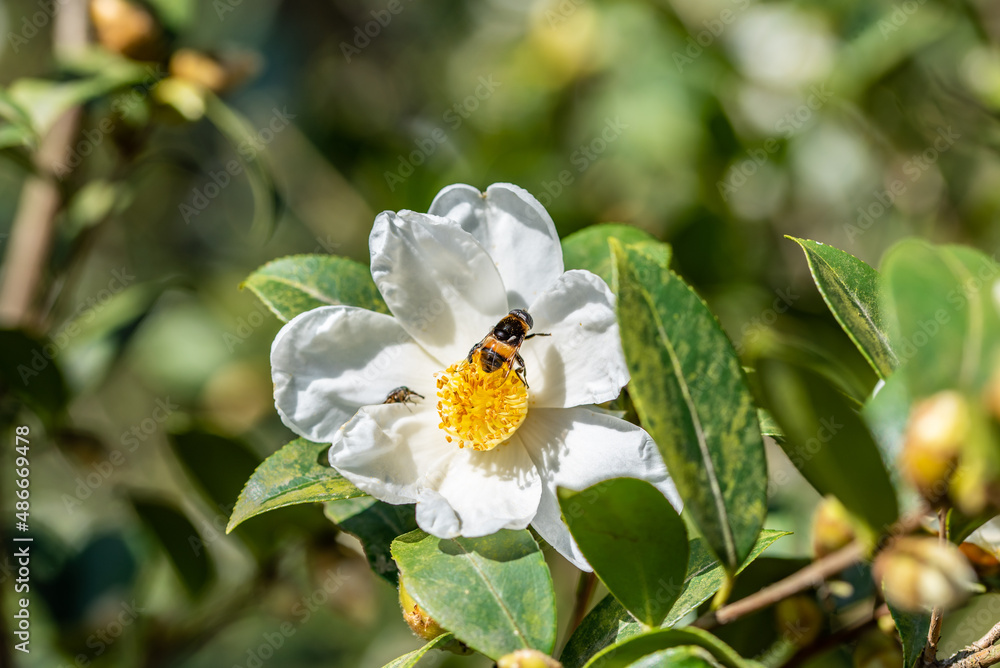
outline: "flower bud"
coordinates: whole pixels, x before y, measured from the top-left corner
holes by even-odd
[[[938,393],[916,405],[909,419],[900,460],[901,473],[931,503],[939,501],[948,492],[948,480],[955,468],[962,446],[970,432],[970,416],[968,403],[963,395],[951,390]]]
[[[911,612],[929,611],[936,607],[952,609],[962,604],[977,586],[975,573],[960,551],[954,546],[930,537],[905,537],[899,539],[878,555],[873,566],[873,575],[877,583],[881,582],[886,599],[898,608]]]
[[[155,60],[162,50],[162,34],[156,19],[142,6],[126,0],[91,0],[89,10],[99,43],[109,50],[131,58],[143,60]]]
[[[497,668],[562,668],[562,664],[558,661],[547,655],[537,650],[531,649],[522,649],[501,657],[497,662]]]
[[[822,611],[811,597],[805,596],[793,596],[779,602],[775,609],[779,634],[786,640],[797,647],[803,647],[812,643],[822,630],[824,618]]]
[[[820,503],[815,510],[812,521],[812,542],[815,558],[819,559],[848,545],[856,538],[855,522],[841,502],[834,497],[828,495]]]
[[[402,577],[399,579],[399,597],[404,619],[415,634],[422,639],[429,641],[446,632],[439,624],[424,611],[408,593],[405,588]]]
[[[234,51],[223,54],[218,57],[191,49],[180,49],[170,58],[169,69],[171,75],[195,84],[216,93],[223,92],[234,88],[245,81],[260,69],[259,57],[248,51]]]
[[[865,634],[859,641],[853,653],[853,663],[856,668],[898,668],[904,664],[904,659],[900,646],[895,640],[880,632],[875,631]]]

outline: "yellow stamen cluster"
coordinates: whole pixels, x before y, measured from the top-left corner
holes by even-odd
[[[514,372],[505,367],[490,373],[483,372],[478,355],[470,362],[464,360],[449,367],[437,376],[438,399],[437,408],[441,420],[439,427],[445,432],[448,443],[457,440],[459,447],[470,447],[478,451],[490,450],[507,440],[525,419],[527,412],[527,389]]]

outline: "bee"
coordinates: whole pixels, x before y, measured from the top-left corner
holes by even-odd
[[[535,336],[552,336],[547,333],[527,333],[533,325],[533,319],[525,309],[512,309],[509,314],[500,320],[485,337],[470,350],[466,361],[471,362],[478,351],[481,368],[489,374],[506,366],[505,381],[512,368],[524,386],[528,387],[525,375],[525,365],[519,350],[524,341]]]
[[[425,397],[417,393],[404,386],[400,386],[390,391],[382,404],[402,403],[406,404],[415,402],[411,401],[411,397],[415,396],[422,399]]]

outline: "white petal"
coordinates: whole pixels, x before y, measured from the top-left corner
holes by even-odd
[[[472,346],[483,338],[508,310],[504,287],[491,258],[472,236],[447,219],[406,211],[384,212],[377,217],[370,237],[371,271],[376,284],[390,310],[407,332],[444,366],[464,358]]]
[[[996,517],[982,525],[966,538],[966,542],[972,543],[980,547],[994,555],[1000,557],[1000,517]]]
[[[591,570],[561,518],[556,493],[557,486],[578,491],[604,480],[621,477],[629,477],[648,481],[658,488],[679,511],[683,505],[654,442],[642,429],[623,420],[582,408],[567,409],[532,409],[517,433],[538,469],[544,485],[538,511],[531,524],[545,540],[570,561],[584,570]]]
[[[522,529],[528,525],[536,511],[541,493],[541,483],[535,466],[516,436],[505,444],[485,453],[462,448],[446,441],[443,432],[438,429],[439,415],[430,405],[408,413],[403,405],[364,407],[344,428],[340,439],[330,449],[330,463],[354,484],[373,496],[391,503],[417,502],[417,520],[422,529],[441,538],[484,536],[505,528]]]
[[[616,398],[629,379],[614,308],[614,296],[602,279],[588,271],[572,270],[562,275],[529,309],[534,322],[533,332],[550,333],[549,337],[536,337],[524,342],[520,351],[525,361],[527,379],[530,385],[529,400],[532,407],[568,407],[606,402]]]
[[[562,249],[552,219],[537,199],[520,187],[499,182],[488,187],[486,193],[464,184],[450,186],[440,191],[431,204],[429,213],[452,219],[473,235],[493,258],[505,285],[510,308],[527,308],[563,271]]]
[[[426,397],[433,397],[436,391],[433,375],[441,367],[406,332],[393,317],[363,309],[339,305],[318,308],[296,316],[281,329],[272,344],[271,359],[275,404],[283,422],[296,433],[313,441],[329,443],[337,431],[361,406],[382,403],[391,390],[403,385]]]
[[[408,406],[399,404],[363,407],[342,429],[329,450],[329,463],[355,485],[378,499],[395,504],[415,502],[421,489],[433,486],[440,477],[439,471],[445,470],[455,448],[446,442],[437,427],[439,419],[432,406]]]

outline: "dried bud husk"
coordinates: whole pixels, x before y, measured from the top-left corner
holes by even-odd
[[[970,432],[970,410],[966,398],[959,392],[948,390],[939,393],[917,404],[912,411],[907,428],[900,460],[901,473],[930,503],[936,503],[946,496],[949,486],[949,480],[956,467],[963,445]]]
[[[812,525],[812,541],[815,558],[819,559],[829,554],[837,551],[849,545],[857,536],[856,527],[857,523],[840,501],[831,496],[826,496],[820,503],[813,514]]]
[[[171,75],[190,82],[216,93],[220,93],[233,89],[255,74],[260,69],[259,58],[253,53],[245,51],[235,51],[217,56],[190,49],[180,49],[172,55],[169,65],[169,71]]]
[[[954,546],[930,537],[905,537],[899,539],[879,554],[873,566],[873,575],[877,583],[881,582],[887,601],[903,610],[911,612],[925,612],[937,607],[947,610],[955,608],[962,604],[978,586],[975,573],[961,552]]]
[[[405,621],[417,636],[427,641],[432,640],[447,631],[426,613],[407,592],[402,577],[399,581],[399,599]]]
[[[562,668],[562,664],[558,661],[547,655],[537,650],[529,649],[519,650],[502,657],[497,661],[497,668]]]
[[[860,639],[853,653],[853,663],[856,668],[898,668],[904,664],[904,658],[899,644],[892,638],[878,631],[874,631],[866,634]]]
[[[822,630],[825,617],[813,598],[806,596],[794,596],[783,600],[778,603],[775,609],[779,635],[788,642],[798,647],[803,647],[812,643],[818,636]]]
[[[89,8],[91,18],[99,43],[109,50],[137,60],[157,60],[163,51],[163,36],[159,24],[145,7],[126,0],[91,0]]]

